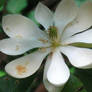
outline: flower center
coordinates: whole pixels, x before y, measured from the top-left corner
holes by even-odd
[[[48,33],[49,37],[52,41],[56,40],[58,36],[58,29],[54,26],[50,26],[49,30],[48,28]]]
[[[51,43],[51,47],[55,48],[59,46],[61,46],[60,40],[58,35],[58,31],[57,27],[53,26],[50,26],[48,30],[48,35]]]

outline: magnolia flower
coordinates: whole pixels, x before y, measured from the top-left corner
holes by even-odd
[[[4,31],[9,37],[9,38],[1,40],[0,43],[0,51],[9,55],[18,55],[22,54],[31,49],[35,48],[39,48],[38,50],[33,53],[12,61],[5,66],[5,69],[8,74],[16,78],[24,78],[29,76],[35,73],[39,68],[44,58],[48,55],[44,71],[44,75],[43,80],[45,86],[49,92],[61,92],[62,89],[68,80],[70,75],[69,69],[64,60],[62,54],[66,55],[73,66],[83,69],[92,68],[92,50],[90,49],[77,47],[73,46],[73,43],[92,43],[92,29],[88,29],[92,24],[92,4],[91,2],[87,2],[83,4],[79,9],[74,2],[74,0],[62,0],[56,9],[55,13],[54,14],[44,5],[40,3],[37,6],[35,12],[35,17],[38,22],[46,29],[43,31],[36,26],[31,20],[21,15],[17,14],[10,14],[3,17],[2,23]]]

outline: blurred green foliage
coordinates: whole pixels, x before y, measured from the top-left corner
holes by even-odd
[[[7,4],[7,11],[10,13],[20,13],[20,11],[22,11],[27,5],[27,0],[9,0]]]
[[[5,4],[5,0],[0,0],[0,8]]]
[[[84,86],[80,80],[75,76],[71,74],[70,78],[68,82],[65,86],[62,92],[87,92],[85,88],[84,87]]]
[[[84,85],[85,89],[86,87],[87,92],[92,92],[92,69],[84,70],[80,69],[76,69],[75,73],[74,73],[76,77],[77,77],[81,80]]]
[[[88,0],[75,0],[76,4],[80,7],[83,3],[87,1]]]
[[[34,14],[35,14],[35,11],[32,11],[28,13],[28,17],[33,21],[35,21],[33,22],[39,26],[41,25],[36,21]]]
[[[5,76],[5,77],[0,78],[0,92],[27,92],[27,90],[30,86],[31,82],[32,83],[34,76],[32,77],[27,78],[23,79],[19,79],[21,80],[13,78],[9,76]],[[29,92],[30,92],[30,91],[29,90]]]
[[[7,74],[3,71],[0,71],[0,77],[2,77],[6,75]]]

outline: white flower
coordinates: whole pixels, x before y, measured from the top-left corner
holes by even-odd
[[[18,55],[22,54],[27,51],[34,48],[40,48],[39,50],[35,52],[18,59],[15,60],[6,65],[5,69],[7,73],[14,77],[19,78],[24,78],[29,76],[33,74],[37,71],[41,64],[44,58],[48,55],[45,67],[43,80],[46,88],[47,88],[49,92],[60,92],[60,91],[69,79],[70,73],[68,68],[64,61],[62,54],[62,53],[67,56],[71,64],[76,67],[79,68],[83,69],[92,68],[92,50],[85,48],[81,48],[72,46],[72,43],[78,43],[76,42],[87,43],[92,43],[92,29],[88,29],[92,24],[92,4],[91,2],[87,2],[85,3],[79,8],[75,5],[74,0],[62,0],[56,9],[55,13],[53,14],[47,7],[40,3],[38,5],[35,12],[35,16],[37,20],[40,24],[44,26],[45,30],[43,31],[41,30],[30,20],[21,15],[15,14],[11,14],[3,17],[3,19],[2,23],[4,31],[9,37],[9,38],[0,41],[0,48],[1,52],[3,52],[9,55]],[[88,31],[83,31],[86,30]]]

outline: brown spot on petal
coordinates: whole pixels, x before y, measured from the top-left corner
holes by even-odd
[[[41,41],[43,43],[48,43],[48,40],[47,40],[40,38],[39,41]]]
[[[39,51],[44,52],[46,52],[46,48],[44,46],[43,48],[39,48]]]
[[[25,73],[27,71],[25,66],[19,65],[17,65],[16,68],[18,74],[21,75]]]

